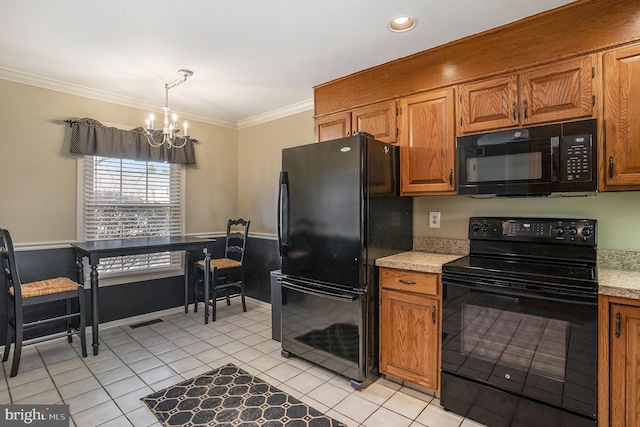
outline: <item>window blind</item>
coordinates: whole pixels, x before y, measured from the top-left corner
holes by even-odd
[[[85,240],[118,239],[180,235],[182,231],[182,168],[179,164],[161,163],[93,156],[85,156],[83,167],[83,224]],[[180,255],[168,252],[107,258],[101,259],[99,266],[99,273],[115,275],[119,273],[146,272],[180,266]]]

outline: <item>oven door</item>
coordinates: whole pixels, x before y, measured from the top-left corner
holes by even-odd
[[[459,137],[457,146],[458,194],[486,194],[509,195],[544,194],[552,192],[552,184],[558,181],[557,171],[558,155],[559,137],[554,137],[514,141],[485,145],[480,145],[480,141],[469,137]]]
[[[292,354],[315,363],[358,382],[365,380],[363,320],[363,307],[365,296],[360,292],[331,287],[284,277],[282,281],[282,349],[285,356]]]
[[[505,282],[499,282],[502,286],[485,286],[443,276],[442,371],[441,403],[445,408],[493,426],[528,425],[540,425],[540,419],[547,419],[550,425],[575,426],[593,424],[596,418],[597,356],[597,296],[580,298],[540,296],[530,291],[512,289]]]

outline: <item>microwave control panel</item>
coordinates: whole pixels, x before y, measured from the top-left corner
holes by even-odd
[[[561,182],[580,182],[585,181],[587,182],[592,180],[592,172],[591,168],[592,158],[592,146],[591,135],[573,135],[571,136],[564,136],[560,145],[561,149],[560,157],[561,161],[561,166],[560,170],[561,176]]]

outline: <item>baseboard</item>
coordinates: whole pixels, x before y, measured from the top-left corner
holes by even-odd
[[[167,316],[179,313],[184,313],[184,306],[181,306],[172,308],[148,313],[141,315],[120,319],[100,324],[100,330],[104,330],[117,327],[143,322],[164,316]],[[271,308],[271,304],[260,300],[249,297],[245,297],[247,302],[264,308]]]

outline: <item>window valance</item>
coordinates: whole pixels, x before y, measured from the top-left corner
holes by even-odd
[[[70,152],[77,154],[156,162],[196,164],[193,140],[189,140],[183,148],[169,148],[164,144],[160,147],[151,147],[144,135],[145,131],[142,127],[129,130],[124,130],[112,127],[108,127],[93,119],[84,118],[69,121],[72,129]],[[154,134],[157,140],[162,140],[162,131],[158,130]]]

